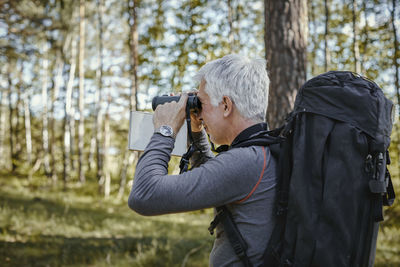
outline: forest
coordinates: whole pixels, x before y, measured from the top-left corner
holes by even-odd
[[[140,153],[128,150],[129,113],[133,110],[151,112],[151,100],[158,95],[183,92],[199,86],[192,78],[203,64],[232,53],[265,58],[271,81],[267,120],[272,128],[280,126],[293,107],[295,95],[303,83],[316,75],[332,70],[349,70],[375,81],[394,105],[389,167],[396,192],[400,193],[400,3],[396,0],[222,0],[2,0],[0,7],[0,266],[88,266],[206,266],[212,245],[207,226],[212,218],[212,210],[145,218],[129,210],[126,203]],[[400,204],[397,198],[393,206],[385,209],[385,221],[381,224],[375,266],[400,266]],[[173,157],[168,168],[171,173],[177,173],[179,158]]]

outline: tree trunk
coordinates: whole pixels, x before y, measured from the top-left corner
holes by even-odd
[[[328,46],[329,26],[330,13],[329,12],[329,5],[328,0],[324,0],[325,18],[325,23],[324,42],[324,71],[326,72],[329,70],[331,62],[329,50]]]
[[[52,177],[51,176],[50,163],[49,146],[48,123],[48,81],[48,44],[46,43],[44,52],[43,61],[43,69],[42,92],[42,109],[43,107],[42,114],[42,136],[43,156],[43,160],[45,173],[48,178]]]
[[[123,168],[122,168],[120,177],[121,177],[119,190],[118,194],[118,198],[120,199],[123,197],[125,189],[127,177],[128,169],[130,165],[131,167],[137,157],[137,153],[135,152],[130,151],[127,149],[125,154],[124,157]]]
[[[12,172],[15,172],[17,166],[16,165],[15,153],[14,140],[14,129],[13,116],[12,95],[12,85],[11,72],[12,68],[10,62],[8,65],[8,85],[7,96],[8,100],[9,116],[9,134],[10,154],[10,167]]]
[[[80,27],[79,56],[79,112],[80,116],[79,116],[78,139],[78,146],[79,168],[79,178],[80,182],[85,183],[85,174],[83,162],[84,144],[84,102],[85,98],[84,85],[84,63],[85,41],[85,0],[80,0]]]
[[[70,134],[71,132],[70,138],[70,142],[71,168],[73,173],[76,174],[78,162],[77,163],[76,152],[76,135],[77,137],[76,130],[76,126],[75,128],[76,122],[75,116],[76,114],[76,109],[73,102],[72,103],[70,113],[71,113],[70,126]],[[72,101],[74,100],[73,98]]]
[[[110,117],[109,110],[111,102],[111,96],[109,93],[108,98],[107,109],[106,111],[104,123],[104,170],[105,174],[104,187],[104,196],[107,197],[110,195],[111,173],[110,158],[109,154],[110,142]]]
[[[308,19],[309,29],[312,24],[313,33],[310,32],[312,47],[310,54],[310,65],[309,63],[311,76],[314,76],[316,71],[315,70],[315,63],[317,47],[317,43],[316,39],[317,35],[316,27],[315,10],[315,5],[313,1],[308,1],[310,16],[309,14]]]
[[[28,168],[32,168],[32,135],[31,131],[30,104],[29,105],[30,101],[29,91],[26,89],[23,94],[24,112],[25,133],[26,143],[27,158],[28,164]]]
[[[227,0],[228,12],[228,18],[229,30],[228,39],[230,52],[232,52],[235,50],[234,47],[234,37],[233,20],[233,11],[232,2],[231,0]]]
[[[74,132],[72,131],[73,127],[72,123],[74,120],[72,110],[72,98],[73,86],[75,75],[76,64],[77,48],[77,42],[76,38],[72,37],[71,48],[71,57],[70,64],[69,77],[66,88],[65,98],[65,102],[64,133],[64,140],[63,163],[63,175],[64,185],[69,179],[71,170],[74,169],[73,158],[72,160],[73,152],[73,138]]]
[[[96,77],[98,84],[98,90],[96,90],[96,94],[95,99],[97,99],[96,104],[96,115],[94,131],[95,136],[96,156],[96,176],[99,183],[103,178],[103,158],[104,158],[101,140],[102,140],[102,115],[101,111],[102,97],[102,91],[103,83],[102,85],[103,73],[103,25],[102,21],[103,11],[103,5],[102,0],[97,0],[98,16],[98,21],[99,33],[98,38],[99,38],[98,42],[99,46],[98,57],[98,66],[96,72]]]
[[[129,14],[130,36],[129,40],[130,46],[130,68],[131,84],[130,107],[131,110],[138,110],[137,91],[137,87],[138,79],[137,75],[138,59],[138,42],[137,19],[137,14],[136,10],[138,7],[138,0],[128,0],[129,6]]]
[[[131,86],[130,105],[130,110],[137,110],[137,99],[138,85],[137,83],[138,79],[137,75],[138,59],[138,43],[137,20],[137,15],[136,10],[138,7],[138,0],[128,0],[129,15],[130,35],[129,41],[131,58],[130,65]],[[125,187],[128,167],[132,165],[137,155],[136,152],[132,152],[127,149],[129,148],[122,148],[125,149],[123,164],[121,171],[120,178],[120,184],[118,196],[121,198],[123,195]]]
[[[15,124],[15,158],[18,163],[20,160],[20,156],[22,152],[22,137],[18,134],[23,131],[21,125],[23,125],[23,120],[22,122],[23,116],[22,117],[20,113],[23,109],[22,96],[21,88],[23,85],[23,71],[24,67],[23,65],[23,61],[19,61],[20,65],[20,68],[18,74],[19,83],[16,85],[17,93],[17,99],[16,104],[15,115],[13,119],[15,121],[14,126]]]
[[[395,22],[396,7],[397,9],[396,2],[398,0],[392,0],[391,21],[392,25],[393,37],[394,52],[393,59],[393,64],[395,68],[395,87],[397,99],[398,121],[397,125],[399,126],[400,125],[399,120],[400,122],[400,91],[399,62],[400,54],[399,47],[399,43],[397,37],[397,30]],[[400,130],[398,126],[397,129],[397,151],[400,151]],[[399,172],[400,174],[400,158],[397,164],[398,164]]]
[[[88,170],[86,170],[90,173],[94,167],[94,156],[96,145],[96,123],[93,123],[92,130],[92,134],[89,145],[88,164]],[[95,95],[95,99],[98,99],[97,94],[98,94],[96,89]],[[94,106],[98,105],[96,104],[98,103],[94,103]],[[97,115],[94,115],[96,120]]]
[[[49,149],[51,157],[51,176],[54,183],[58,179],[56,171],[56,158],[55,154],[56,140],[55,135],[56,137],[55,120],[55,108],[54,110],[55,103],[58,97],[63,71],[64,64],[61,58],[61,51],[57,51],[56,63],[55,64],[57,71],[56,75],[54,79],[53,86],[51,94],[50,109],[50,118],[49,122],[50,134],[50,144]]]
[[[397,99],[398,109],[399,121],[400,119],[400,79],[399,70],[400,72],[399,66],[399,62],[400,54],[399,45],[400,45],[397,38],[397,30],[395,22],[396,17],[395,17],[397,5],[396,7],[396,0],[392,0],[391,20],[393,35],[393,41],[394,51],[393,60],[393,64],[395,68],[395,87]],[[399,137],[399,141],[400,143],[400,139]]]
[[[361,61],[360,65],[361,69],[361,73],[365,74],[366,75],[364,67],[365,62],[367,62],[368,47],[369,41],[370,43],[369,36],[369,28],[367,10],[366,3],[367,2],[363,1],[362,8],[364,17],[365,25],[363,29],[363,33],[364,39],[362,43],[363,47],[360,59]]]
[[[360,56],[358,42],[358,38],[357,19],[357,4],[356,0],[352,0],[352,16],[353,36],[353,46],[354,66],[354,71],[357,73],[361,73]]]
[[[2,167],[7,165],[5,153],[4,149],[5,145],[5,140],[6,120],[6,105],[8,97],[8,90],[6,91],[3,89],[1,89],[1,103],[0,110],[1,108],[0,123],[0,151],[1,159],[0,166]]]
[[[267,118],[271,128],[275,128],[283,123],[288,113],[292,110],[298,88],[306,81],[307,32],[308,34],[307,15],[307,5],[306,0],[281,1],[265,0],[265,37],[266,57],[268,64],[268,70],[270,77],[270,91]]]

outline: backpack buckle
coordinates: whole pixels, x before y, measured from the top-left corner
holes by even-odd
[[[278,205],[276,213],[277,216],[281,216],[286,214],[288,209],[287,207],[282,206]]]
[[[277,205],[277,209],[276,214],[277,216],[281,216],[286,214],[288,209],[288,192],[286,191],[280,191],[278,192]]]
[[[218,224],[220,223],[222,216],[224,216],[223,211],[224,210],[220,210],[216,215],[213,220],[213,222],[212,220],[209,227],[208,228],[209,233],[210,231],[210,235],[213,235],[214,233],[214,231]]]

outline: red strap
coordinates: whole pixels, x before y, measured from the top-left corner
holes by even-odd
[[[263,152],[264,156],[264,159],[263,168],[258,181],[249,194],[244,198],[240,200],[235,202],[236,203],[241,203],[245,201],[252,195],[259,185],[262,179],[266,166],[266,152],[264,147],[262,147]]]

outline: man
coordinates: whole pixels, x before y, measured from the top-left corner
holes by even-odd
[[[226,205],[232,214],[233,220],[248,246],[247,254],[253,266],[259,266],[262,262],[262,257],[275,223],[273,212],[276,185],[275,164],[268,147],[254,146],[235,148],[236,144],[266,129],[266,123],[263,123],[266,114],[269,82],[264,59],[251,60],[237,55],[229,55],[211,62],[201,68],[196,77],[200,84],[197,95],[201,103],[201,110],[192,120],[193,139],[201,151],[196,154],[192,163],[193,169],[180,175],[167,175],[167,169],[170,155],[174,145],[174,136],[171,132],[176,133],[182,125],[185,117],[185,107],[188,96],[184,93],[178,103],[174,102],[158,106],[155,112],[153,121],[156,131],[137,165],[133,187],[129,199],[129,207],[143,215],[154,215],[195,210]],[[210,257],[210,266],[243,266],[224,233],[223,224],[218,224],[216,231],[216,238]],[[221,145],[231,145],[231,149],[215,157],[211,152],[206,133],[212,142]]]

